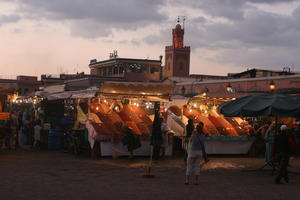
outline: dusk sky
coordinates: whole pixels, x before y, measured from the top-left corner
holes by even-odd
[[[12,78],[16,75],[33,75],[84,72],[89,73],[88,66],[90,59],[104,60],[109,58],[109,53],[118,50],[118,56],[128,58],[159,59],[160,54],[164,56],[165,45],[171,45],[171,29],[175,27],[178,15],[186,17],[185,26],[185,46],[191,46],[191,73],[225,75],[230,72],[239,72],[251,68],[275,69],[279,70],[285,67],[290,67],[295,71],[300,71],[300,0],[121,0],[117,1],[109,0],[0,0],[0,78]]]

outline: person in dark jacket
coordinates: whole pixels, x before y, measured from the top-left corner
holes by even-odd
[[[277,184],[281,184],[281,179],[284,178],[285,182],[288,183],[289,181],[288,173],[288,169],[287,169],[289,161],[290,153],[290,149],[288,140],[287,127],[286,125],[282,125],[280,128],[280,132],[275,138],[275,155],[278,156],[279,162],[279,169],[277,177],[275,179],[275,183]]]
[[[194,123],[192,119],[190,119],[189,118],[188,123],[186,126],[186,137],[189,138],[190,138],[193,132],[195,127],[194,128]]]
[[[188,145],[192,134],[195,128],[194,123],[192,119],[190,119],[189,118],[188,123],[186,126],[186,136],[185,141],[186,151],[184,157],[184,161],[186,164],[188,155],[187,149],[188,151]]]
[[[299,123],[298,121],[297,126],[294,130],[294,132],[297,148],[297,152],[299,156],[300,152],[300,121]]]

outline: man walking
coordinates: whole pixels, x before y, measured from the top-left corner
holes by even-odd
[[[275,179],[275,183],[277,184],[281,184],[281,179],[284,178],[285,182],[288,183],[289,181],[288,173],[288,169],[287,169],[289,161],[290,153],[290,149],[288,140],[287,127],[286,125],[282,125],[280,128],[280,133],[276,136],[275,141],[275,152],[278,157],[279,161],[279,171],[277,176]]]

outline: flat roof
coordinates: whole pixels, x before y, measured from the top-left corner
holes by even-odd
[[[113,62],[139,62],[154,63],[152,62],[157,63],[161,63],[161,61],[159,60],[142,59],[124,58],[112,58],[110,59],[101,61],[97,61],[89,64],[89,66],[91,66],[101,64]]]
[[[268,80],[272,80],[287,79],[296,78],[300,78],[300,74],[295,74],[297,75],[289,75],[273,76],[265,77],[251,78],[233,79],[216,80],[198,81],[190,82],[186,82],[176,83],[176,85],[189,85],[202,84],[219,83],[231,83],[236,82],[251,81]]]

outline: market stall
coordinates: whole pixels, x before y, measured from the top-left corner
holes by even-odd
[[[225,117],[217,112],[217,108],[219,104],[223,102],[229,101],[232,99],[226,99],[210,98],[203,96],[197,96],[189,99],[185,105],[181,104],[182,108],[173,104],[168,107],[169,111],[177,115],[177,117],[181,119],[185,126],[190,118],[193,120],[195,124],[202,122],[204,123],[204,132],[208,135],[206,138],[206,150],[208,154],[245,154],[247,153],[255,138],[250,136],[250,131],[251,127],[246,120],[239,117]],[[180,136],[184,142],[184,134]]]
[[[122,141],[124,134],[123,130],[124,125],[130,128],[137,135],[141,142],[141,147],[133,151],[134,155],[147,156],[151,154],[150,140],[152,129],[152,125],[154,110],[154,102],[165,102],[169,101],[169,94],[172,86],[166,84],[150,83],[118,82],[107,82],[101,86],[97,97],[90,100],[89,107],[89,113],[91,120],[88,120],[87,126],[92,144],[96,141],[100,142],[100,151],[101,156],[124,155],[129,155],[128,151]],[[172,145],[168,144],[166,151],[166,155],[172,155]]]
[[[11,88],[7,89],[8,88],[0,88],[0,151],[5,143],[6,148],[15,148],[16,144],[16,138],[17,134],[16,133],[16,125],[15,121],[16,121],[15,117],[16,116],[11,114],[12,108],[12,101],[18,96],[14,94],[15,90]]]

